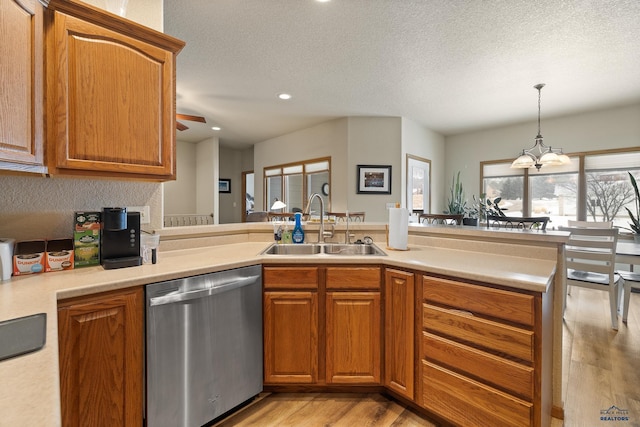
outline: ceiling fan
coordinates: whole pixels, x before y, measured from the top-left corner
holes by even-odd
[[[191,115],[181,114],[177,113],[179,114],[176,114],[176,119],[179,120],[196,121],[194,122],[206,123],[206,121],[204,117]],[[187,130],[188,126],[185,125],[179,121],[176,121],[176,126],[177,130],[182,131]]]

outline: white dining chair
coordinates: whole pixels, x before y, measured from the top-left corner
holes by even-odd
[[[616,247],[619,229],[558,227],[560,231],[566,231],[571,233],[569,240],[565,246],[565,253],[567,273],[566,284],[566,292],[570,295],[570,286],[601,290],[608,292],[612,326],[613,330],[618,330],[618,323],[617,318],[620,293],[619,287],[620,277],[615,271],[615,265]]]
[[[589,228],[607,228],[609,229],[613,227],[613,221],[580,221],[568,220],[568,227]]]
[[[623,295],[620,303],[622,306],[622,320],[626,323],[627,321],[631,291],[632,288],[636,289],[640,289],[640,273],[635,272],[623,271],[618,270],[618,274],[619,274],[621,278],[620,285],[623,291]]]

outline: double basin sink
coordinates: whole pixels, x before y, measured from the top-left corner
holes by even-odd
[[[384,252],[374,244],[349,244],[327,243],[290,244],[280,244],[274,243],[260,253],[268,255],[334,255],[357,256],[369,255],[370,256],[387,256]]]

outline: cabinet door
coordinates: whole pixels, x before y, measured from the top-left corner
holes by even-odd
[[[43,69],[44,61],[43,11],[42,6],[37,0],[0,0],[0,68],[1,72],[0,84],[0,169],[36,172],[44,172],[43,159],[43,101],[44,79]]]
[[[136,290],[74,302],[69,305],[61,304],[58,311],[61,401],[62,423],[66,426],[142,426],[143,364],[143,292],[141,288]]]
[[[58,173],[83,175],[134,176],[167,179],[175,179],[175,58],[173,52],[121,32],[57,11],[52,12],[48,43],[48,69],[52,75],[48,89],[47,101],[49,150],[48,163],[51,170]],[[103,15],[96,11],[94,22]]]
[[[326,381],[333,384],[344,383],[352,384],[357,383],[380,384],[381,354],[380,340],[381,336],[380,301],[380,292],[327,292],[326,297]]]
[[[316,292],[264,292],[264,367],[265,383],[305,383],[309,384],[318,382],[318,296]]]
[[[410,399],[414,398],[414,310],[415,286],[413,273],[390,269],[385,271],[385,386],[398,393]]]

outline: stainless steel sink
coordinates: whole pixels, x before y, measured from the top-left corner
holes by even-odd
[[[263,254],[276,255],[306,255],[321,254],[322,249],[321,245],[317,244],[276,244],[274,243],[261,253]]]
[[[353,256],[364,255],[387,255],[376,246],[372,244],[327,244],[323,246],[323,253],[330,255],[349,255]]]
[[[372,244],[278,244],[274,243],[264,250],[260,254],[273,255],[341,255],[345,256],[349,255],[353,256],[372,255],[385,256],[386,254],[376,246]]]

